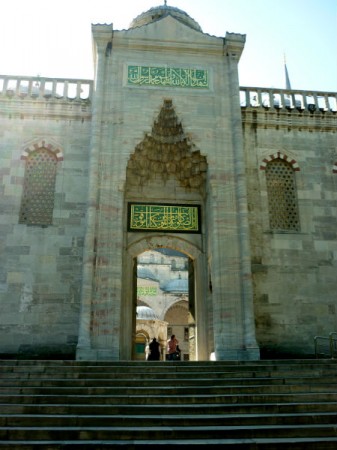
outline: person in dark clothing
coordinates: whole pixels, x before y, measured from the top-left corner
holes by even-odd
[[[160,360],[160,345],[156,338],[153,338],[153,339],[149,345],[149,348],[150,352],[148,356],[148,360],[154,360],[152,361],[159,360]]]

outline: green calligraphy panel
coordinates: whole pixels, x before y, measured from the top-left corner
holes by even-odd
[[[209,81],[208,70],[203,69],[185,68],[157,67],[139,66],[128,66],[128,85],[147,86],[170,87],[179,87],[188,88],[205,89],[209,89]]]
[[[138,286],[137,289],[137,295],[142,296],[156,296],[157,294],[157,287],[153,286]]]
[[[201,233],[200,220],[200,207],[192,205],[173,205],[151,204],[140,204],[130,203],[128,213],[128,231],[160,231],[196,233]]]

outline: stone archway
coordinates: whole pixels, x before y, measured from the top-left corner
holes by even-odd
[[[170,330],[169,328],[168,339],[173,333],[178,340],[181,353],[182,360],[196,360],[195,349],[195,326],[194,319],[189,311],[188,306],[184,300],[179,300],[169,307],[165,315],[165,321],[170,324]]]
[[[205,260],[204,253],[186,239],[170,235],[152,235],[141,239],[136,242],[131,244],[126,250],[125,254],[123,295],[121,317],[123,317],[123,326],[120,339],[121,345],[121,359],[131,359],[132,355],[132,343],[134,339],[134,332],[135,328],[133,319],[136,302],[135,295],[135,265],[137,256],[145,251],[162,247],[174,249],[189,256],[194,268],[193,287],[195,294],[193,308],[195,316],[195,339],[196,343],[195,360],[208,360],[210,353],[210,345],[207,331],[210,325],[210,319],[209,312],[206,305],[207,289],[207,281],[208,277],[205,268]]]

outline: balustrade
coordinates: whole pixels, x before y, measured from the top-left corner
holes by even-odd
[[[0,76],[0,96],[14,97],[18,97],[22,99],[27,98],[43,98],[47,99],[52,98],[67,101],[87,101],[92,99],[93,80],[75,80],[70,79],[35,77]]]
[[[253,108],[274,109],[278,110],[282,109],[303,111],[307,110],[312,113],[316,111],[325,112],[337,112],[337,93],[327,92],[320,92],[293,90],[276,89],[268,88],[244,87],[240,87],[240,103],[241,107],[246,108],[248,107]]]
[[[312,113],[316,111],[325,112],[337,112],[337,93],[316,91],[307,91],[251,87],[240,87],[240,105],[244,108],[257,108],[281,110],[282,109],[303,111],[307,110]],[[52,98],[69,101],[87,101],[92,99],[93,85],[93,80],[50,78],[38,77],[31,77],[9,76],[0,75],[0,96],[27,98],[43,98],[47,99]]]

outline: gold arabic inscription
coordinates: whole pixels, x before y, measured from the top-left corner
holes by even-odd
[[[177,87],[190,88],[205,89],[209,89],[209,83],[208,70],[203,69],[185,68],[156,67],[140,66],[132,66],[128,66],[128,84],[142,86]]]
[[[200,232],[199,219],[199,211],[198,206],[171,205],[130,204],[129,225],[130,231],[164,231],[187,232],[197,233]]]

